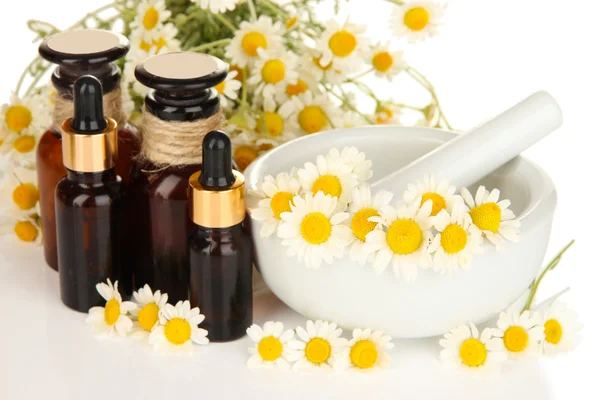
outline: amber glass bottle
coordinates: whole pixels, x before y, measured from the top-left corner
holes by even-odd
[[[75,83],[75,116],[65,121],[62,127],[62,143],[64,164],[67,169],[67,176],[61,179],[56,187],[55,200],[57,227],[57,240],[61,299],[68,307],[81,312],[87,312],[91,307],[101,305],[104,301],[95,288],[96,284],[109,278],[113,281],[119,280],[121,290],[131,295],[131,273],[127,274],[122,267],[124,261],[121,257],[125,211],[125,202],[121,179],[115,172],[115,163],[118,145],[116,120],[104,117],[102,102],[102,87],[100,81],[92,76],[83,76]]]
[[[249,234],[242,225],[245,215],[244,188],[244,178],[242,174],[232,170],[231,153],[231,142],[224,132],[214,131],[205,136],[203,148],[203,169],[190,177],[190,217],[196,226],[188,241],[190,264],[190,300],[193,307],[199,307],[204,316],[203,327],[208,330],[210,342],[223,342],[235,340],[245,335],[245,331],[252,323],[252,242]]]
[[[133,158],[139,153],[140,140],[135,129],[123,121],[120,90],[121,71],[113,62],[124,56],[130,47],[126,37],[110,32],[98,30],[78,30],[60,33],[45,39],[39,49],[40,55],[47,60],[58,65],[52,76],[52,82],[56,90],[53,126],[46,131],[40,139],[37,151],[37,168],[41,215],[44,234],[44,253],[47,264],[54,269],[58,268],[56,236],[56,224],[54,210],[54,191],[59,180],[68,174],[63,164],[60,129],[63,120],[72,117],[73,103],[73,85],[77,78],[83,75],[92,75],[100,80],[104,89],[105,112],[111,118],[116,120],[121,128],[118,133],[119,152],[116,164],[116,171],[127,183]]]
[[[148,284],[154,289],[168,294],[171,302],[188,299],[188,275],[187,238],[194,226],[189,219],[188,182],[190,175],[199,170],[202,161],[201,146],[203,136],[220,125],[221,117],[218,93],[212,88],[225,79],[228,65],[213,57],[195,53],[169,53],[149,58],[136,68],[136,77],[143,85],[153,88],[145,99],[145,108],[142,126],[143,140],[140,156],[132,169],[131,180],[127,194],[131,212],[128,227],[133,229],[127,234],[137,242],[133,245],[134,284],[136,288]]]

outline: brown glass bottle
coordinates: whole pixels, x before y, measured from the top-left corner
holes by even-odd
[[[175,157],[166,162],[156,158],[155,152],[147,151],[150,147],[149,142],[158,136],[166,138],[170,146],[177,147],[177,133],[169,131],[171,127],[180,131],[182,126],[194,126],[220,122],[220,108],[218,95],[212,87],[222,81],[227,73],[227,65],[213,57],[191,53],[171,53],[152,57],[137,67],[136,78],[146,86],[153,88],[145,99],[144,122],[141,129],[145,133],[140,156],[132,168],[131,179],[127,194],[129,205],[129,235],[134,241],[131,261],[134,268],[134,288],[149,284],[153,289],[168,293],[171,303],[188,299],[189,264],[187,250],[187,239],[193,228],[193,224],[189,219],[189,202],[187,190],[190,175],[200,169],[201,158],[186,157],[189,161],[184,163]],[[200,140],[208,131],[193,132]],[[183,142],[178,150],[189,151]],[[183,68],[185,77],[180,77]],[[157,120],[161,129],[157,129]]]
[[[49,61],[58,65],[52,76],[52,82],[55,88],[58,102],[73,101],[73,85],[77,78],[83,75],[92,75],[101,80],[106,96],[119,96],[121,72],[113,62],[124,56],[130,48],[127,39],[111,32],[94,30],[64,32],[45,39],[39,49],[40,55]],[[44,234],[44,253],[47,264],[54,269],[58,269],[54,194],[57,183],[68,174],[63,164],[60,125],[65,117],[55,109],[53,126],[41,136],[37,151],[37,168],[41,215]],[[116,162],[116,172],[127,184],[133,157],[138,154],[141,142],[136,129],[129,125],[121,123],[118,134],[119,152]],[[118,106],[106,107],[108,117],[119,120],[122,112]],[[81,43],[88,43],[88,50],[82,52]]]

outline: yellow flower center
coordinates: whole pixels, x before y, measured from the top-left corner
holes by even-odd
[[[429,192],[422,195],[421,206],[427,201],[430,200],[432,201],[432,207],[431,216],[436,216],[441,210],[446,208],[446,201],[443,196],[433,192]]]
[[[258,55],[257,50],[259,48],[267,48],[267,41],[264,35],[259,32],[253,31],[253,32],[246,33],[242,39],[241,45],[244,52],[249,56],[254,57]]]
[[[356,49],[357,45],[357,40],[355,36],[351,33],[345,30],[340,30],[332,35],[329,41],[329,46],[334,55],[340,57],[346,57],[352,53]]]
[[[333,197],[339,197],[342,192],[342,188],[340,180],[336,176],[330,175],[323,175],[318,178],[314,182],[311,190],[313,195],[316,195],[321,190],[325,195],[329,195]]]
[[[360,240],[364,242],[366,241],[366,235],[375,229],[378,223],[367,220],[371,217],[378,216],[380,215],[375,209],[371,208],[365,208],[356,212],[352,218],[351,223],[351,228],[355,236]]]
[[[7,126],[11,131],[19,133],[24,129],[28,128],[32,121],[32,113],[30,109],[24,106],[20,105],[16,105],[9,108],[6,112],[5,117],[5,121]]]
[[[422,242],[422,232],[420,227],[415,221],[408,219],[398,219],[391,224],[386,234],[386,240],[389,247],[394,253],[402,255],[410,254],[418,250]]]
[[[28,135],[22,135],[15,140],[13,144],[13,147],[17,152],[22,153],[27,153],[33,150],[35,146],[35,140],[34,136]]]
[[[393,116],[393,113],[391,109],[383,107],[378,107],[377,113],[376,116],[376,120],[377,124],[384,124],[389,122]]]
[[[264,112],[262,117],[259,117],[256,122],[256,131],[261,132],[266,131],[270,135],[274,137],[280,136],[283,130],[284,125],[284,121],[282,117],[276,112]]]
[[[258,151],[253,147],[245,145],[240,146],[235,150],[233,158],[236,164],[241,171],[245,170],[251,162],[253,162],[258,156]]]
[[[308,105],[302,109],[298,115],[298,122],[304,131],[310,134],[323,130],[327,124],[327,117],[325,113],[322,108],[316,105]]]
[[[428,11],[423,7],[415,7],[410,9],[405,13],[404,18],[404,23],[410,30],[415,31],[420,31],[424,29],[428,25],[430,16]]]
[[[477,367],[483,365],[485,362],[487,357],[487,353],[486,349],[484,345],[480,340],[473,338],[469,338],[462,343],[459,350],[459,356],[463,363],[470,367]]]
[[[164,333],[167,340],[173,344],[177,345],[181,345],[187,342],[191,337],[191,327],[188,321],[182,318],[173,318],[167,322],[164,328]]]
[[[17,186],[14,190],[12,196],[14,203],[22,210],[29,210],[35,206],[39,199],[39,192],[36,186],[30,183],[24,183]]]
[[[313,57],[313,63],[320,69],[324,71],[325,71],[329,70],[332,66],[332,62],[331,62],[324,66],[321,65],[320,61],[321,57]]]
[[[104,317],[106,324],[110,326],[114,325],[117,321],[120,315],[120,305],[118,301],[114,298],[112,298],[106,303],[104,311]]]
[[[332,227],[330,220],[323,214],[319,212],[313,212],[304,217],[300,225],[301,236],[310,244],[317,245],[324,243],[331,237]]]
[[[360,340],[353,345],[350,352],[350,359],[353,365],[361,369],[367,369],[372,367],[376,364],[378,357],[378,352],[376,347],[374,343],[368,340]]]
[[[456,224],[450,224],[441,232],[441,245],[445,252],[449,254],[453,254],[457,253],[461,251],[466,247],[467,241],[467,234],[465,230],[460,226]]]
[[[35,241],[38,235],[38,230],[32,222],[28,221],[18,221],[14,227],[14,231],[17,237],[21,240],[27,242],[31,242]]]
[[[153,39],[151,43],[149,43],[143,40],[140,43],[140,48],[146,52],[148,52],[153,48],[151,47],[156,47],[156,53],[158,53],[167,43],[163,36],[157,39]]]
[[[149,303],[144,306],[138,313],[138,321],[140,325],[143,329],[150,332],[158,320],[159,306],[155,303]]]
[[[270,206],[273,212],[276,219],[281,220],[281,213],[286,212],[291,212],[291,205],[293,202],[294,194],[287,192],[282,191],[275,194],[272,198],[270,202]]]
[[[562,325],[555,319],[550,319],[544,323],[545,331],[545,340],[550,343],[555,345],[559,343],[562,339],[563,333]]]
[[[470,210],[470,215],[475,225],[482,230],[489,231],[494,233],[498,232],[501,220],[501,210],[497,203],[489,202],[476,207]]]
[[[263,338],[258,345],[258,352],[262,359],[266,361],[271,362],[277,360],[282,355],[283,351],[283,345],[280,340],[272,336]]]
[[[290,97],[306,92],[308,88],[308,85],[303,80],[299,79],[298,80],[296,84],[288,84],[286,90],[286,94]]]
[[[225,87],[226,82],[224,81],[223,81],[218,84],[214,86],[215,90],[220,94],[224,93]]]
[[[293,17],[289,18],[285,25],[286,29],[288,29],[288,30],[294,27],[296,24],[298,20],[298,17],[296,16],[291,16]]]
[[[313,338],[306,344],[305,351],[305,355],[308,361],[312,362],[314,364],[321,364],[329,359],[331,352],[331,346],[328,341],[321,338]]]
[[[526,349],[529,339],[528,333],[523,327],[519,326],[510,326],[506,331],[503,339],[505,346],[509,351],[514,352],[520,352]]]
[[[152,7],[148,9],[144,15],[143,20],[143,25],[146,30],[151,30],[155,28],[158,23],[159,19],[159,13],[157,9],[153,7]]]
[[[387,51],[383,51],[378,53],[373,56],[372,61],[373,67],[378,71],[382,72],[386,72],[392,67],[393,63],[393,58],[391,54]]]
[[[285,66],[283,62],[279,59],[273,59],[267,61],[264,65],[261,71],[262,79],[266,82],[271,84],[275,84],[281,81],[285,78]]]

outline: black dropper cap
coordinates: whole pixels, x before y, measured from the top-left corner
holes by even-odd
[[[95,134],[104,132],[107,127],[107,123],[103,109],[103,95],[102,84],[96,77],[89,75],[84,75],[75,81],[74,90],[74,117],[71,124],[71,128],[77,133],[90,134]]]
[[[227,135],[221,131],[212,131],[206,135],[203,141],[203,163],[202,172],[199,178],[199,182],[201,186],[209,188],[223,188],[231,186],[236,180],[232,170],[232,146],[231,141]]]

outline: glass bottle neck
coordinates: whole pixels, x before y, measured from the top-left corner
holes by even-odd
[[[78,183],[90,185],[97,185],[106,183],[117,179],[117,175],[114,168],[100,172],[80,172],[74,171],[67,169],[67,179]]]

